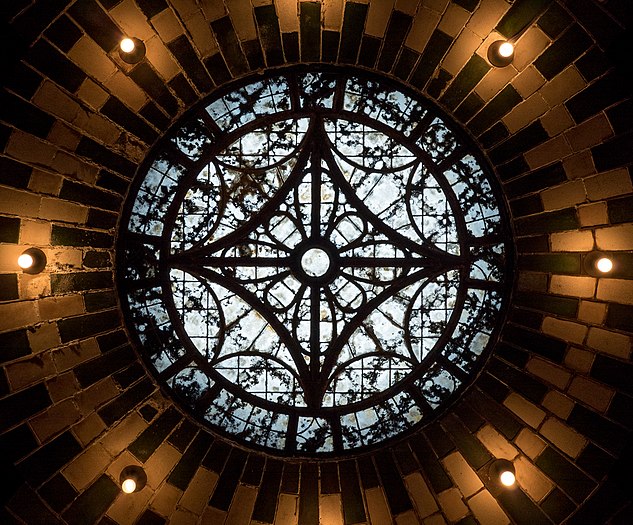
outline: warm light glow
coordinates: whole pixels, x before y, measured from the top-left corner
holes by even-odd
[[[133,493],[136,489],[136,482],[133,478],[128,478],[123,481],[122,486],[122,490],[123,492],[128,494]]]
[[[508,42],[504,42],[499,46],[498,51],[499,55],[502,57],[507,58],[513,55],[514,51],[514,46],[512,43]]]
[[[120,45],[121,50],[126,53],[130,53],[135,50],[135,45],[134,41],[130,38],[125,38],[121,40]]]
[[[513,486],[516,480],[515,475],[515,474],[510,471],[503,471],[500,475],[500,480],[503,485],[507,487]]]
[[[613,267],[613,262],[608,258],[604,257],[599,259],[596,263],[596,267],[599,271],[603,273],[607,273],[611,271]]]
[[[18,265],[23,269],[27,269],[32,267],[35,261],[34,260],[33,256],[27,253],[22,253],[18,258]]]

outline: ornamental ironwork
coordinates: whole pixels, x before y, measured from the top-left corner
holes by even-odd
[[[290,455],[335,455],[376,445],[426,423],[445,408],[476,375],[496,337],[507,294],[509,247],[502,206],[494,181],[470,140],[459,132],[435,106],[390,81],[350,70],[294,70],[257,78],[219,94],[191,113],[172,131],[138,175],[119,237],[119,284],[129,327],[155,375],[189,410],[215,430],[251,446]]]

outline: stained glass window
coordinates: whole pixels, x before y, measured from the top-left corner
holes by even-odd
[[[155,375],[184,406],[213,429],[247,445],[289,455],[335,455],[356,451],[392,439],[428,422],[449,405],[476,375],[494,342],[505,307],[510,249],[503,208],[493,179],[473,144],[434,105],[391,81],[347,70],[294,69],[249,81],[215,96],[184,118],[161,143],[137,177],[119,237],[119,284],[130,330]]]

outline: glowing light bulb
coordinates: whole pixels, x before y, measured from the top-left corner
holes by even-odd
[[[130,38],[125,38],[121,39],[120,46],[121,50],[126,53],[131,53],[135,48],[135,42]]]
[[[121,486],[122,487],[122,491],[127,494],[133,493],[136,489],[137,484],[135,480],[131,478],[126,478],[123,482]]]
[[[27,269],[32,267],[35,261],[34,260],[33,256],[27,253],[24,253],[19,256],[17,261],[19,266],[23,269]]]
[[[596,267],[599,271],[603,273],[607,273],[611,271],[613,267],[613,263],[612,260],[606,257],[601,257],[596,263]]]
[[[502,57],[507,58],[513,55],[514,51],[514,46],[512,43],[508,42],[504,42],[499,46],[498,51],[499,55]]]
[[[510,471],[505,471],[501,473],[499,477],[502,484],[507,487],[513,486],[516,480],[515,474]]]

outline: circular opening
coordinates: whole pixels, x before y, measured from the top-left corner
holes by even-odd
[[[320,277],[326,274],[330,266],[330,258],[326,251],[320,248],[311,248],[305,252],[301,259],[301,265],[306,274],[313,277]]]
[[[122,486],[122,490],[123,492],[128,494],[133,493],[136,489],[136,483],[134,479],[130,478],[123,480]]]
[[[515,474],[510,471],[505,471],[500,474],[500,480],[503,485],[507,487],[513,486],[516,480]]]
[[[120,47],[122,51],[126,53],[130,53],[135,49],[135,45],[134,41],[130,38],[124,38],[120,43]]]
[[[33,256],[27,253],[22,253],[18,258],[18,265],[23,269],[27,269],[32,267],[34,263],[34,259]]]
[[[613,267],[613,263],[611,259],[605,257],[601,257],[596,263],[596,267],[599,271],[603,273],[607,273],[611,271]]]

